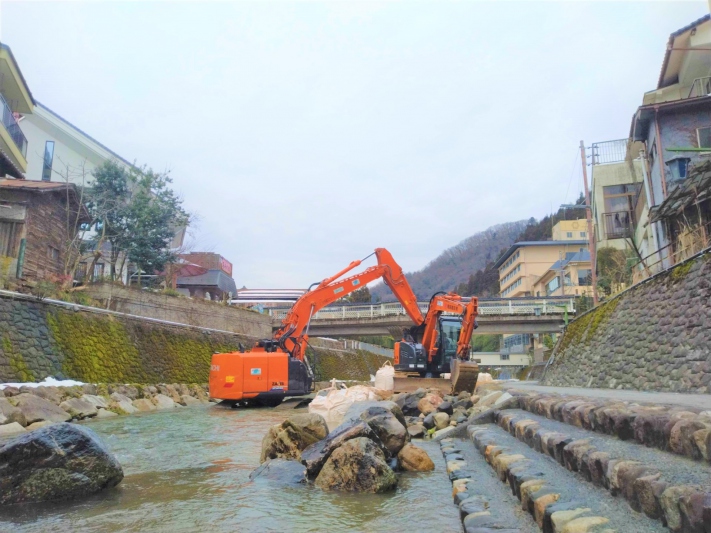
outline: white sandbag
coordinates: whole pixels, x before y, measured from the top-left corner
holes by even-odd
[[[317,396],[308,406],[309,413],[319,414],[324,418],[330,431],[342,423],[346,412],[351,405],[357,402],[377,399],[376,394],[368,387],[360,385],[344,389],[335,389],[331,390],[324,396]]]
[[[374,386],[377,389],[390,391],[394,390],[394,376],[395,370],[390,361],[386,361],[380,369],[376,372]]]

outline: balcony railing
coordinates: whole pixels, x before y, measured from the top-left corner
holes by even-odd
[[[27,140],[20,128],[20,127],[4,97],[0,93],[0,105],[2,105],[2,124],[8,132],[14,143],[20,151],[23,157],[26,158],[27,146]]]
[[[704,77],[695,79],[692,85],[689,93],[688,98],[692,98],[697,97],[706,96],[711,94],[711,76]]]
[[[603,213],[605,232],[606,239],[613,239],[630,237],[633,235],[634,227],[634,212],[630,211],[619,211],[621,212]]]
[[[626,161],[625,160],[627,153],[628,139],[619,139],[610,141],[595,143],[592,144],[592,165],[615,163]]]

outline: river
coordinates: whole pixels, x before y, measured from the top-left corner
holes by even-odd
[[[87,426],[97,433],[117,456],[124,469],[125,478],[119,486],[78,502],[13,506],[0,510],[0,531],[24,533],[47,532],[229,532],[267,532],[354,531],[373,532],[462,531],[456,508],[452,503],[451,485],[447,478],[443,459],[435,442],[422,444],[436,464],[436,471],[428,473],[402,473],[397,491],[385,495],[328,493],[313,487],[282,487],[265,481],[249,482],[249,473],[258,466],[262,438],[270,426],[284,420],[291,411],[267,409],[224,409],[213,405],[139,414],[89,422]]]

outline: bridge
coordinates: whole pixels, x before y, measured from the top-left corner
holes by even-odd
[[[479,304],[478,328],[474,334],[557,333],[575,314],[575,299],[568,297],[544,298],[480,299]],[[398,302],[366,305],[358,304],[332,305],[319,311],[312,317],[309,329],[309,336],[340,337],[392,335],[395,339],[401,336],[403,328],[411,326],[412,322]],[[269,315],[273,318],[272,329],[278,329],[291,307],[268,308]],[[430,302],[417,302],[421,311],[425,316]]]

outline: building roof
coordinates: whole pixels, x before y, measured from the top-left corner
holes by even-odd
[[[118,160],[129,166],[133,167],[134,165],[97,140],[75,125],[57,113],[38,101],[37,100],[36,106],[47,112],[61,122],[73,129],[80,134],[106,151]]]
[[[657,110],[664,110],[695,106],[698,104],[703,105],[708,105],[711,99],[708,94],[696,97],[676,100],[666,102],[649,104],[640,106],[634,114],[632,118],[630,129],[630,138],[634,141],[646,141],[646,124],[653,119]]]
[[[0,179],[0,188],[18,190],[37,191],[41,192],[50,191],[67,188],[76,189],[74,184],[62,182],[55,182],[21,179],[23,180],[11,179]]]
[[[236,294],[236,285],[234,279],[229,276],[220,270],[209,270],[205,273],[200,275],[179,277],[177,279],[177,284],[179,287],[192,286],[215,287],[226,293],[230,291],[233,295]]]
[[[673,83],[666,79],[665,75],[668,69],[672,53],[675,52],[674,48],[675,40],[679,37],[703,23],[707,21],[711,20],[711,14],[706,14],[704,16],[672,33],[669,38],[666,49],[665,55],[659,77],[657,89],[660,89]]]
[[[530,246],[550,246],[573,245],[588,245],[588,240],[558,240],[552,241],[523,241],[515,243],[498,259],[493,268],[498,268],[519,248]]]
[[[36,104],[36,100],[35,100],[20,68],[19,64],[15,58],[13,53],[10,47],[4,43],[0,43],[0,48],[7,51],[13,62],[23,84],[25,89],[31,100],[32,104]]]
[[[674,188],[671,191],[666,199],[660,204],[651,208],[649,216],[650,222],[655,222],[659,220],[679,215],[688,207],[695,204],[698,204],[711,198],[711,161],[707,161],[695,167],[689,174],[689,177],[681,182]]]
[[[566,258],[555,262],[548,270],[560,270],[566,266],[571,263],[582,262],[590,262],[590,253],[588,249],[581,251],[569,254],[567,254]]]

